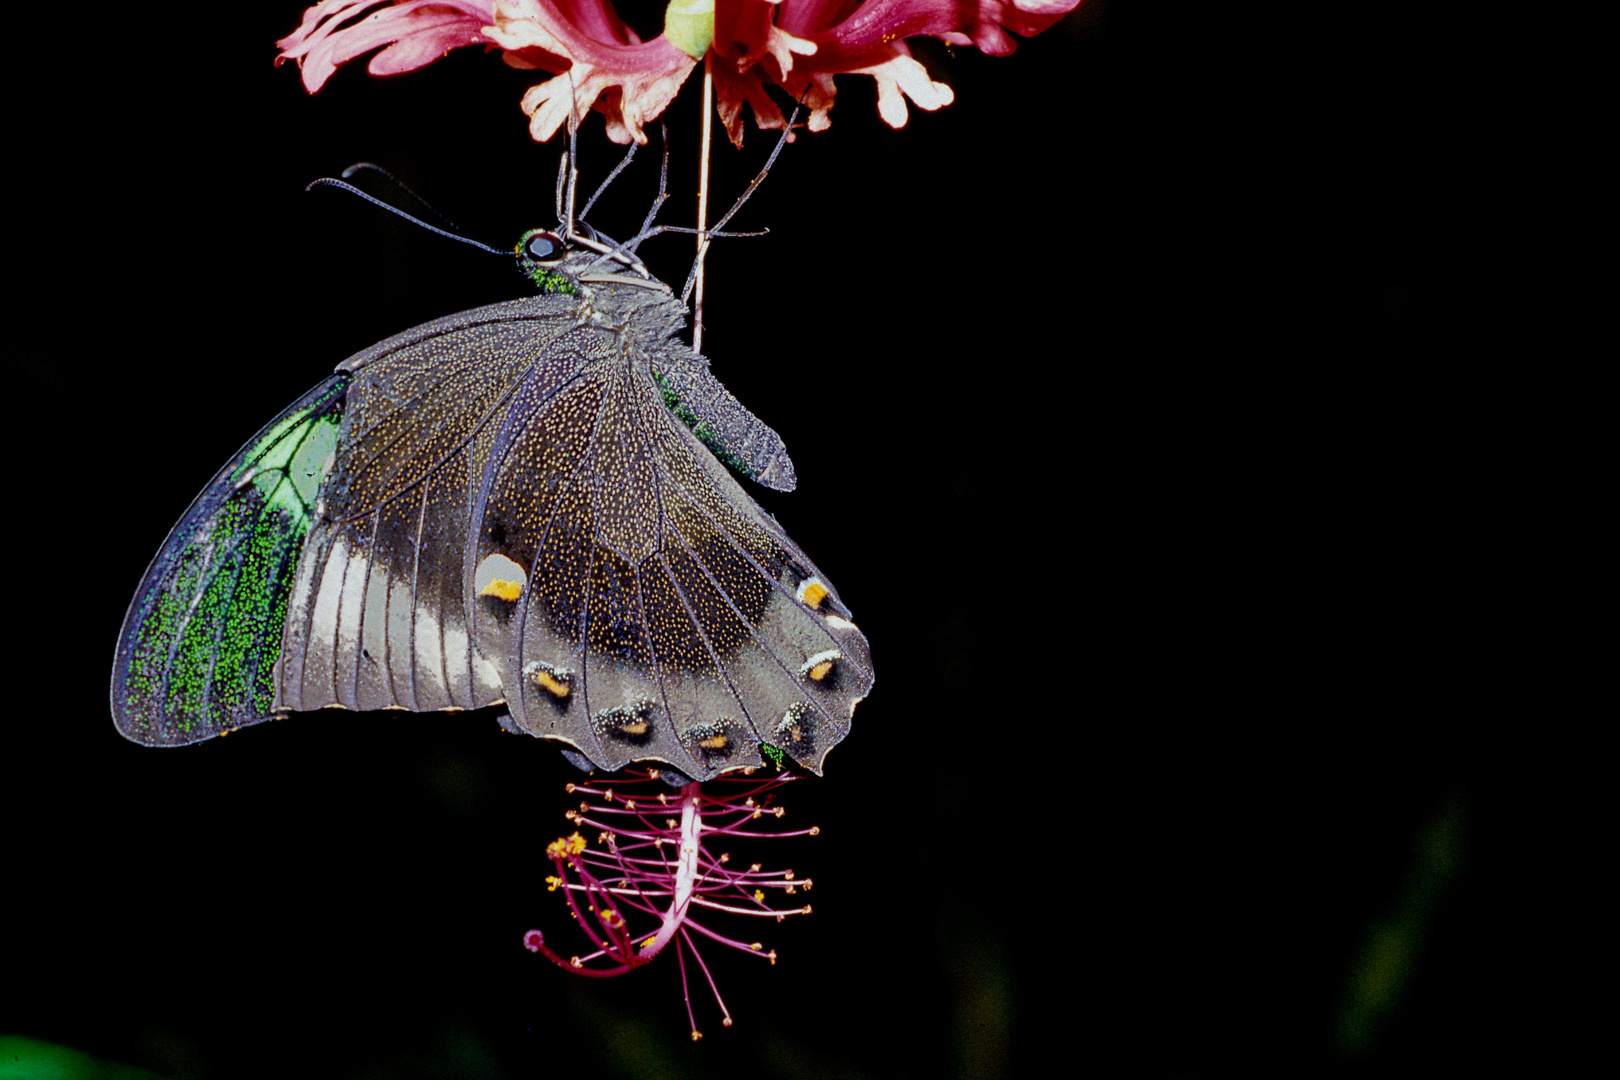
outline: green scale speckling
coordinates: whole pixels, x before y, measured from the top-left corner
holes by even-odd
[[[212,503],[199,502],[187,516],[185,538],[164,572],[150,577],[129,659],[126,687],[137,711],[163,718],[152,729],[156,736],[167,730],[185,741],[269,715],[275,703],[274,672],[298,554],[310,529],[317,491],[336,447],[344,381],[336,380],[278,420],[228,470],[226,494]]]

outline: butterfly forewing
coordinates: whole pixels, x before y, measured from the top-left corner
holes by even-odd
[[[319,489],[336,453],[348,378],[339,374],[313,389],[245,446],[194,501],[152,563],[125,617],[113,673],[112,706],[117,727],[131,739],[156,746],[194,742],[271,717],[276,711],[274,674],[298,559],[315,525]]]

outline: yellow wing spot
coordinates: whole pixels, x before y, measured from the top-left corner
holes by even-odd
[[[518,583],[499,578],[495,578],[483,586],[479,591],[479,596],[492,596],[498,599],[509,602],[517,600],[522,595],[522,586]]]
[[[800,674],[816,682],[824,681],[833,671],[835,661],[841,659],[841,652],[835,649],[819,652],[809,657],[801,667]]]
[[[725,749],[729,744],[729,736],[722,732],[710,736],[699,741],[698,745],[703,749],[712,751]]]
[[[821,604],[828,594],[828,590],[817,580],[812,578],[805,582],[801,590],[801,598],[805,604],[813,610],[819,610]]]
[[[489,596],[508,602],[516,601],[522,594],[527,582],[527,575],[522,566],[504,554],[493,552],[485,557],[479,564],[474,573],[474,583],[478,596]]]
[[[625,734],[633,736],[641,736],[649,730],[650,724],[644,716],[637,716],[636,718],[618,726],[619,730]]]
[[[571,673],[566,669],[537,661],[532,661],[524,666],[524,672],[533,683],[546,691],[559,700],[567,699],[571,691]]]

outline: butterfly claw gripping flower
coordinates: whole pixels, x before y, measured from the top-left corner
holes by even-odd
[[[786,120],[765,88],[776,85],[810,108],[810,130],[826,129],[835,97],[834,75],[868,75],[877,82],[879,115],[894,128],[907,122],[907,100],[929,111],[951,103],[951,88],[932,79],[903,41],[921,34],[1000,56],[1015,50],[1014,34],[1030,36],[1048,28],[1077,6],[1081,0],[770,0],[674,0],[667,8],[664,33],[644,43],[605,0],[323,0],[307,11],[298,30],[280,41],[277,62],[296,61],[308,91],[318,91],[339,65],[379,49],[367,65],[371,74],[395,74],[421,67],[454,48],[477,44],[499,49],[510,66],[552,72],[555,77],[532,87],[521,100],[535,140],[549,140],[571,116],[594,109],[605,115],[610,139],[646,143],[646,123],[661,115],[701,58],[715,75],[718,111],[733,142],[741,142],[743,105],[749,106],[761,128],[781,128]]]

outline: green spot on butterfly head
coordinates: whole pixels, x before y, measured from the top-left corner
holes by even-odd
[[[771,744],[762,742],[761,749],[763,756],[770,760],[778,769],[782,767],[785,755],[783,750]]]
[[[578,289],[572,279],[557,270],[566,252],[564,241],[556,233],[546,229],[531,229],[521,237],[514,249],[521,270],[542,293],[577,295]]]

